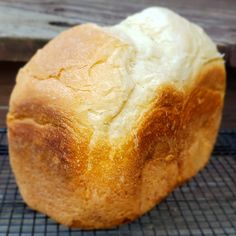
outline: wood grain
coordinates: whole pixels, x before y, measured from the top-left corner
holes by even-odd
[[[74,25],[86,22],[93,22],[102,25],[111,25],[117,23],[129,15],[151,6],[162,6],[167,7],[177,12],[192,21],[202,26],[218,45],[220,51],[225,54],[226,62],[231,66],[236,67],[236,0],[200,0],[196,1],[182,0],[158,0],[108,0],[110,1],[102,0],[66,0],[62,1],[50,0],[24,0],[18,1],[14,0],[0,0],[0,60],[27,61],[33,53],[50,39],[65,29]]]

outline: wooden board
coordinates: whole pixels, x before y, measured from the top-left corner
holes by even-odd
[[[236,67],[236,0],[199,0],[195,1],[183,0],[139,0],[77,0],[66,0],[62,1],[50,0],[36,0],[32,1],[28,0],[15,1],[9,0],[0,0],[0,60],[19,61],[27,61],[35,51],[60,32],[71,26],[87,22],[93,22],[102,25],[111,25],[117,23],[129,15],[151,6],[162,6],[167,7],[177,12],[192,21],[202,26],[218,45],[220,51],[225,54],[225,58],[229,66]]]

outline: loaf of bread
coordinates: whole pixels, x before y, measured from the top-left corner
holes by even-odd
[[[64,225],[89,229],[112,227],[135,219],[152,208],[178,186],[195,175],[208,161],[215,141],[221,118],[225,86],[225,71],[224,62],[215,45],[202,29],[169,10],[162,8],[149,8],[124,20],[120,24],[110,27],[102,27],[92,24],[86,24],[74,27],[60,34],[35,54],[32,58],[18,73],[16,85],[10,99],[10,109],[7,117],[10,154],[10,162],[23,199],[30,207],[46,214]]]

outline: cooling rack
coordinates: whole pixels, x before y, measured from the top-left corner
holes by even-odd
[[[6,135],[6,129],[0,129],[0,235],[19,236],[28,236],[32,235],[36,236],[46,235],[50,236],[61,235],[75,236],[110,235],[130,235],[139,236],[143,235],[152,236],[152,235],[161,236],[167,235],[174,236],[191,235],[195,236],[204,235],[236,235],[236,130],[221,131],[210,161],[206,168],[190,181],[177,189],[164,201],[146,214],[132,223],[108,230],[84,231],[77,229],[70,229],[54,222],[54,221],[42,214],[32,210],[24,204],[20,195],[9,165],[8,150]]]

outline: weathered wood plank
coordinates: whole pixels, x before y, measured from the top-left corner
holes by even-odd
[[[192,21],[202,26],[218,45],[221,52],[223,52],[229,65],[236,67],[236,0],[200,0],[196,1],[182,0],[177,1],[175,0],[129,0],[112,0],[108,1],[104,0],[66,0],[62,1],[50,0],[37,0],[33,1],[27,0],[15,1],[0,0],[0,60],[27,61],[34,52],[50,39],[70,26],[86,22],[92,22],[104,25],[109,25],[117,23],[132,13],[137,12],[147,7],[157,5],[167,7],[177,12]]]

